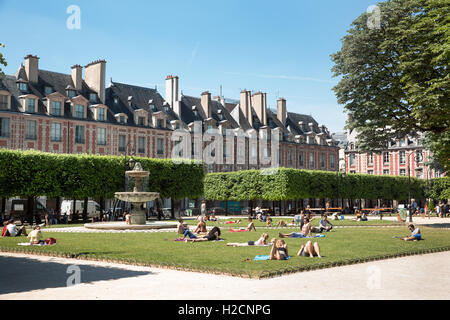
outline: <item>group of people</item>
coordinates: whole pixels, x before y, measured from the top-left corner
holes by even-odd
[[[26,228],[23,224],[19,229],[15,223],[14,219],[10,219],[10,220],[3,223],[4,225],[2,230],[1,237],[16,237],[25,236],[30,240],[30,244],[35,245],[39,244],[43,242],[42,238],[42,234],[40,225],[35,225],[32,231],[28,234],[27,233]]]

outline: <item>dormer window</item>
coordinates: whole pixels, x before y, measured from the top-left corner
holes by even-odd
[[[59,101],[52,101],[51,104],[51,115],[60,116],[61,114],[61,102]]]
[[[27,101],[27,112],[30,113],[35,113],[36,111],[36,100],[31,98],[28,98]]]
[[[95,93],[90,93],[89,96],[89,102],[92,103],[96,103],[97,101],[97,94]]]
[[[114,97],[114,103],[116,106],[119,102],[119,98],[118,97]]]
[[[45,86],[44,90],[45,96],[47,96],[51,94],[52,92],[53,94],[53,90],[52,87],[46,86]]]
[[[5,91],[0,91],[0,110],[6,110],[10,109],[10,96],[9,92]]]
[[[156,112],[157,110],[156,106],[153,104],[151,104],[150,107],[152,111],[152,112]]]
[[[162,119],[158,119],[157,122],[157,127],[159,128],[163,128],[163,120]]]
[[[75,115],[73,115],[77,118],[84,118],[84,106],[82,105],[77,105],[79,104],[75,105]]]
[[[71,89],[67,90],[67,94],[68,98],[72,99],[73,98],[76,96],[76,91],[74,90],[69,90]]]
[[[197,108],[196,106],[192,106],[192,111],[195,117],[198,117],[198,113]]]
[[[28,90],[28,86],[27,83],[21,82],[19,82],[18,85],[20,91],[25,92]]]
[[[219,121],[220,121],[224,120],[224,116],[223,115],[222,110],[218,110],[218,115]]]
[[[98,108],[98,121],[105,121],[105,109],[103,108]]]
[[[120,124],[121,123],[125,123],[125,116],[120,116],[119,119]]]
[[[144,126],[145,124],[145,117],[138,117],[138,125],[140,126]]]

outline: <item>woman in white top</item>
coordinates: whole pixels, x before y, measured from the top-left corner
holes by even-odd
[[[227,246],[239,247],[250,246],[263,246],[267,244],[268,235],[267,233],[263,233],[260,238],[256,241],[251,241],[243,243],[227,243]]]

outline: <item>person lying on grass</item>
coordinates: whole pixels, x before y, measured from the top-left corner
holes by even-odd
[[[318,242],[314,242],[314,244],[313,245],[311,241],[306,242],[308,243],[302,245],[297,255],[298,256],[306,257],[308,255],[312,258],[315,256],[321,258],[320,252],[320,248]]]
[[[227,246],[239,247],[250,246],[262,246],[266,245],[267,241],[269,235],[267,233],[263,233],[260,238],[256,241],[250,241],[243,243],[227,243]]]
[[[235,232],[236,232],[252,231],[252,230],[256,231],[256,228],[251,217],[248,217],[248,221],[249,223],[247,227],[246,228],[234,229],[230,229],[230,231]]]
[[[407,241],[415,241],[422,240],[421,233],[421,232],[420,228],[414,228],[416,227],[412,224],[411,223],[408,227],[411,232],[412,232],[410,236],[402,238],[402,240]]]
[[[225,224],[238,224],[242,221],[239,219],[235,221],[226,221]]]
[[[292,232],[294,233],[285,234],[279,233],[279,237],[282,238],[303,238],[309,236],[311,236],[311,227],[310,222],[308,218],[305,218],[303,227],[301,228],[301,232]]]
[[[185,239],[185,242],[189,242],[188,241],[192,242],[209,241],[220,240],[221,231],[219,227],[215,226],[205,235],[193,238],[189,239]]]
[[[287,260],[288,256],[288,251],[287,244],[283,241],[285,240],[276,240],[274,237],[271,242],[272,243],[272,247],[270,253],[270,260]]]

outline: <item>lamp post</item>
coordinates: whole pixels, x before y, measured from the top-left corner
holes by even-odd
[[[413,222],[411,206],[411,186],[410,167],[410,156],[416,152],[413,151],[407,155],[407,159],[408,175],[408,202],[409,218],[409,222],[412,223]],[[422,154],[416,154],[415,158],[414,158],[416,163],[420,162],[422,158]]]
[[[341,173],[345,170],[345,162],[345,158],[339,158],[338,168],[336,172],[337,184],[337,204],[339,207],[339,182]],[[341,161],[344,161],[343,165],[341,162]],[[343,206],[343,200],[342,202],[342,208]]]

